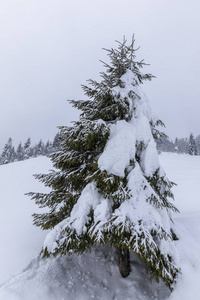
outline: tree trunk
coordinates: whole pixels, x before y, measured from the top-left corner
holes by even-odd
[[[126,278],[130,274],[131,270],[130,265],[130,251],[127,249],[121,249],[116,247],[116,254],[115,252],[118,268],[119,266],[119,270],[122,276],[122,277]]]

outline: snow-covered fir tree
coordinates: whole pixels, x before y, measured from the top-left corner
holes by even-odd
[[[180,139],[176,138],[175,142],[175,146],[178,147],[178,153],[188,153],[188,138],[182,138]]]
[[[37,145],[36,145],[34,149],[35,155],[36,156],[40,155],[44,155],[44,151],[45,147],[44,143],[41,139]]]
[[[60,133],[58,132],[55,136],[53,142],[53,147],[54,151],[59,149],[60,143],[60,139],[59,139],[60,137]]]
[[[197,155],[197,149],[195,140],[193,134],[191,133],[189,137],[188,152],[190,155]]]
[[[31,141],[30,136],[24,144],[24,148],[23,146],[24,152],[24,157],[25,159],[29,159],[31,156]]]
[[[200,135],[198,135],[195,140],[196,145],[197,149],[197,155],[200,155]]]
[[[152,113],[149,103],[140,86],[146,80],[151,80],[153,75],[141,73],[140,69],[145,65],[143,61],[137,62],[135,56],[134,39],[129,47],[124,39],[122,43],[118,42],[118,49],[106,50],[110,60],[110,64],[104,63],[106,71],[101,73],[101,83],[89,79],[89,86],[83,86],[84,93],[90,99],[76,101],[72,99],[71,104],[81,111],[79,122],[74,122],[74,127],[60,127],[60,150],[51,155],[53,164],[56,169],[48,174],[40,174],[35,177],[53,190],[49,194],[37,193],[29,193],[40,207],[49,207],[49,213],[34,214],[34,224],[44,229],[52,229],[46,238],[43,249],[43,256],[62,254],[82,253],[102,244],[111,244],[116,250],[117,262],[122,276],[127,277],[130,272],[130,265],[129,252],[132,251],[140,257],[148,267],[150,273],[158,279],[162,278],[166,285],[171,289],[179,270],[176,260],[174,241],[177,237],[174,230],[171,212],[177,210],[170,200],[174,198],[171,190],[173,183],[168,180],[165,173],[159,163],[155,140],[163,136],[156,127],[164,124]]]
[[[171,142],[167,136],[165,137],[164,137],[160,139],[159,138],[157,142],[156,140],[157,146],[157,148],[159,152],[175,152],[175,145],[172,140]]]
[[[12,143],[12,139],[10,138],[9,138],[3,149],[3,151],[1,155],[1,164],[6,164],[14,161],[15,159],[15,151],[14,147]]]
[[[45,145],[44,148],[44,155],[47,155],[53,152],[53,143],[48,140]]]
[[[22,146],[22,143],[20,142],[17,148],[16,153],[16,158],[14,158],[18,161],[20,161],[24,160],[25,156],[24,149]]]

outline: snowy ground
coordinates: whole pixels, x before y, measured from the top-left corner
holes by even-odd
[[[31,214],[39,210],[34,204],[24,193],[31,191],[45,191],[44,187],[31,176],[35,173],[46,172],[52,167],[49,159],[42,157],[12,164],[0,166],[0,296],[0,300],[84,300],[89,299],[120,300],[137,299],[148,300],[152,299],[163,300],[198,300],[200,293],[200,202],[199,184],[200,180],[200,157],[194,157],[187,155],[169,154],[163,153],[160,157],[160,161],[170,179],[178,184],[174,189],[176,201],[175,203],[181,212],[179,215],[174,216],[175,223],[179,239],[176,243],[182,268],[182,273],[172,294],[162,284],[150,283],[145,273],[145,269],[141,263],[136,257],[132,256],[132,274],[126,279],[121,278],[113,258],[113,250],[109,248],[96,249],[92,253],[81,256],[74,256],[44,260],[39,259],[38,255],[43,243],[46,233],[33,226]]]
[[[46,232],[43,232],[38,228],[32,225],[32,213],[39,210],[31,200],[30,202],[30,197],[23,195],[26,193],[32,191],[45,191],[43,185],[34,179],[33,174],[43,172],[47,172],[52,166],[52,165],[49,159],[45,157],[41,157],[32,159],[21,162],[17,162],[0,166],[0,283],[12,275],[19,272],[29,263],[31,259],[37,255],[41,248],[41,246],[46,235]]]

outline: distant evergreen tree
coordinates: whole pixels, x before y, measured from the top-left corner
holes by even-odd
[[[44,144],[42,140],[41,139],[37,145],[36,144],[35,150],[35,154],[36,156],[40,155],[44,155],[45,149],[45,148]]]
[[[44,155],[48,155],[48,154],[52,153],[53,149],[53,145],[52,142],[51,142],[48,140],[44,147]]]
[[[160,139],[159,140],[157,143],[157,148],[159,152],[175,152],[175,146],[173,142],[169,140],[170,139],[166,136],[165,136]]]
[[[6,164],[12,162],[14,162],[15,158],[15,150],[12,144],[12,140],[13,139],[9,138],[7,143],[5,145],[3,151],[1,155],[1,164]]]
[[[187,138],[183,138],[179,139],[177,137],[175,145],[178,147],[178,152],[182,154],[185,153],[185,154],[188,153],[188,140]]]
[[[200,155],[200,135],[198,135],[195,140],[197,151],[197,155]]]
[[[179,153],[179,151],[178,146],[175,146],[175,153]]]
[[[43,250],[43,256],[71,253],[82,253],[97,245],[108,243],[116,248],[117,262],[122,276],[127,277],[130,272],[129,250],[133,250],[147,265],[152,275],[162,278],[166,285],[171,288],[176,276],[179,271],[173,259],[173,240],[176,236],[174,232],[170,211],[178,211],[169,200],[173,195],[171,191],[173,183],[169,181],[159,164],[154,139],[159,139],[162,135],[155,126],[163,123],[155,117],[151,111],[148,101],[140,87],[144,80],[151,80],[152,75],[140,73],[140,69],[145,63],[135,61],[134,39],[131,45],[127,47],[125,39],[123,43],[118,43],[118,49],[107,50],[111,62],[110,65],[104,63],[107,71],[101,73],[102,81],[99,83],[93,80],[89,80],[90,87],[83,86],[83,90],[90,100],[71,101],[72,105],[82,111],[79,121],[75,122],[73,127],[60,127],[60,150],[51,155],[53,164],[57,171],[53,171],[48,174],[40,174],[35,177],[52,189],[50,193],[29,193],[40,207],[49,207],[50,213],[34,214],[34,224],[44,229],[52,229]]]
[[[24,152],[24,158],[27,159],[31,157],[31,141],[30,136],[25,143],[23,148]]]
[[[22,146],[21,142],[20,142],[17,148],[16,153],[16,159],[17,161],[21,161],[24,160],[25,156],[24,149]]]
[[[60,143],[60,133],[58,132],[55,136],[53,142],[53,149],[54,151],[59,149]]]
[[[191,133],[189,137],[188,154],[189,153],[191,155],[197,155],[197,149],[194,137],[192,133]]]
[[[178,138],[176,138],[174,144],[175,148],[174,149],[175,153],[181,153],[179,151]]]

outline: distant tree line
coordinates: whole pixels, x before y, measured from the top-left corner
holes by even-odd
[[[162,138],[157,142],[157,148],[159,152],[171,152],[183,154],[198,155],[200,155],[200,135],[198,135],[195,139],[194,136],[192,132],[188,138],[175,138],[175,140],[173,141],[168,139],[170,138],[166,137]]]
[[[31,143],[31,139],[29,138],[28,137],[27,141],[23,144],[20,142],[16,149],[13,145],[12,140],[12,138],[9,138],[3,149],[3,150],[0,156],[0,164],[6,164],[17,161],[22,161],[31,158],[39,156],[47,156],[53,152],[57,151],[59,148],[59,133],[57,133],[52,142],[48,140],[45,144],[41,139],[36,145],[32,146]]]
[[[31,144],[31,140],[29,137],[24,144],[20,142],[16,149],[13,145],[11,137],[9,138],[3,149],[3,150],[0,156],[0,165],[9,163],[17,161],[22,161],[31,158],[39,156],[47,156],[52,153],[59,149],[59,139],[60,133],[57,133],[54,138],[52,142],[48,140],[45,144],[42,140],[33,146]],[[177,138],[173,141],[166,136],[157,140],[157,148],[159,152],[170,152],[182,154],[200,155],[200,134],[195,139],[192,132],[188,138]]]

